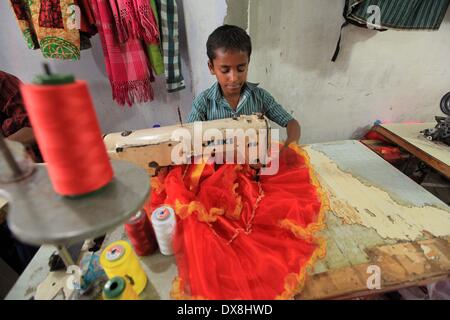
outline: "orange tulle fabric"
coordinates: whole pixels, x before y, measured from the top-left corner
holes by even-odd
[[[177,215],[177,226],[174,238],[174,248],[179,276],[173,281],[172,297],[178,299],[290,299],[302,290],[307,270],[313,266],[317,258],[324,257],[326,253],[326,241],[316,235],[324,226],[324,214],[328,207],[328,201],[311,168],[307,154],[298,145],[290,145],[279,157],[280,169],[276,175],[260,177],[259,181],[254,180],[255,171],[247,165],[220,165],[208,164],[177,166],[165,174],[160,174],[152,184],[153,188],[149,211],[163,204],[173,205]]]

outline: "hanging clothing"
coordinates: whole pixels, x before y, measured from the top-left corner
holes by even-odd
[[[130,39],[141,39],[148,43],[157,42],[159,37],[159,31],[154,17],[152,11],[149,0],[109,0],[109,5],[112,11],[117,32],[118,39],[120,43],[124,43]]]
[[[80,11],[81,18],[79,24],[80,22],[80,50],[84,50],[92,48],[91,39],[93,35],[97,34],[97,28],[95,25],[95,20],[88,0],[74,0],[76,5],[79,7]],[[77,17],[75,11],[72,16],[74,20],[73,23],[77,23]]]
[[[212,164],[201,164],[174,167],[165,177],[161,172],[158,178],[152,178],[152,194],[147,213],[163,204],[173,206],[178,217],[173,246],[178,269],[178,276],[174,282],[171,294],[173,298],[182,299],[198,298],[203,299],[289,299],[302,290],[307,269],[313,266],[317,258],[325,257],[327,241],[317,236],[317,232],[324,227],[324,215],[328,207],[328,201],[312,171],[307,154],[296,145],[292,145],[280,154],[279,171],[275,176],[260,176],[260,182],[254,181],[254,171],[247,165],[224,164],[217,168]]]
[[[80,10],[81,17],[80,22],[80,50],[88,49],[92,47],[90,39],[93,35],[97,34],[97,29],[95,25],[95,19],[91,8],[88,0],[75,0],[75,4],[77,4]],[[73,18],[76,19],[76,16]]]
[[[22,33],[27,43],[28,48],[33,49],[41,49],[43,56],[47,58],[69,60],[76,60],[80,58],[80,50],[86,49],[91,47],[89,38],[96,33],[95,22],[90,14],[88,0],[44,0],[38,1],[16,0],[10,0],[11,5]]]
[[[124,44],[120,44],[115,32],[115,21],[111,9],[109,0],[91,0],[91,4],[94,14],[101,40],[105,61],[106,69],[112,88],[113,94],[113,98],[120,106],[126,103],[130,106],[134,103],[141,103],[153,100],[154,96],[153,90],[150,82],[154,79],[149,66],[148,59],[142,46],[141,40],[135,39],[128,39]]]
[[[450,3],[450,0],[429,0],[425,1],[421,0],[347,0],[348,5],[345,14],[346,18],[359,24],[365,26],[370,17],[373,15],[373,11],[369,10],[371,6],[375,5],[379,7],[380,11],[380,29],[395,29],[418,30],[437,30],[440,26]]]
[[[39,1],[11,0],[12,6],[22,32],[27,42],[29,48],[40,48],[42,53],[45,58],[61,59],[68,60],[78,60],[80,57],[80,31],[75,27],[68,26],[66,23],[75,10],[75,6],[72,0],[43,0]]]
[[[97,34],[97,31],[95,18],[89,0],[75,0],[77,1],[75,3],[79,6],[81,14],[80,27],[80,32],[86,33],[90,36]]]
[[[39,44],[33,24],[31,16],[30,8],[25,0],[10,0],[11,6],[13,10],[15,15],[21,31],[26,41],[27,45],[29,49],[39,49]]]
[[[143,40],[147,43],[157,43],[159,40],[159,36],[160,36],[157,22],[153,13],[150,2],[149,0],[134,0],[134,6],[137,20],[138,24],[139,38]]]
[[[164,61],[162,56],[160,43],[160,39],[158,39],[157,43],[151,43],[147,44],[147,53],[149,57],[151,65],[155,74],[155,75],[159,75],[164,74]],[[150,0],[150,2],[153,14],[159,30],[159,18],[156,5],[155,0]]]
[[[179,47],[178,15],[177,8],[176,0],[159,0],[159,12],[161,32],[161,37],[163,52],[165,72],[167,91],[170,92],[175,92],[185,88],[185,84],[181,69],[181,63]]]
[[[161,75],[165,73],[164,61],[161,53],[161,49],[159,44],[148,44],[147,47],[147,53],[149,57],[151,65],[155,75]]]
[[[439,29],[450,3],[450,0],[429,0],[425,1],[421,0],[346,0],[343,14],[345,21],[341,28],[341,32],[332,61],[336,61],[338,55],[340,50],[340,44],[342,36],[342,29],[350,23],[360,27],[368,28],[369,27],[380,31],[384,31],[389,29],[412,30],[435,30]],[[374,9],[376,5],[379,9],[379,25],[374,25]]]

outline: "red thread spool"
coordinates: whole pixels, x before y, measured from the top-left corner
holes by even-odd
[[[40,81],[46,85],[25,84],[21,86],[21,93],[40,149],[44,159],[48,166],[49,176],[55,192],[67,196],[75,196],[85,194],[97,190],[106,185],[112,180],[114,174],[108,157],[87,85],[84,81],[67,81],[60,82],[61,77],[57,75],[49,75],[45,81]]]
[[[125,229],[127,233],[129,239],[135,251],[138,256],[145,256],[150,254],[154,252],[157,248],[156,237],[150,221],[147,216],[146,212],[143,209],[131,218],[127,224],[125,224]]]

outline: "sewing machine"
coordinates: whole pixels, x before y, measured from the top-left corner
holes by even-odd
[[[104,141],[110,158],[129,161],[147,170],[151,176],[155,175],[159,168],[182,163],[189,163],[194,159],[219,158],[219,154],[228,151],[235,151],[243,146],[245,160],[252,163],[264,162],[271,147],[272,132],[267,118],[260,114],[244,115],[234,118],[216,120],[131,131],[124,131],[120,133],[112,133],[104,136]]]

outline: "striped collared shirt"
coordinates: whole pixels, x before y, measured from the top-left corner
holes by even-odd
[[[263,113],[271,120],[283,127],[287,126],[288,121],[294,119],[288,112],[284,110],[266,90],[259,88],[257,84],[247,82],[243,90],[236,110],[232,109],[226,99],[223,97],[217,81],[213,86],[203,92],[194,99],[191,112],[188,117],[187,122],[215,120],[219,119],[230,118],[241,115],[250,115],[254,113]]]

